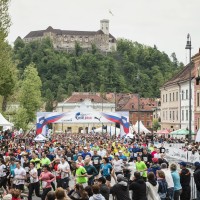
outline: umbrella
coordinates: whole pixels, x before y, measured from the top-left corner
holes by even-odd
[[[157,134],[169,134],[170,132],[169,131],[165,129],[166,130],[159,130],[158,129]]]
[[[181,129],[174,131],[169,134],[173,135],[188,135],[189,134],[189,130],[185,129]],[[194,131],[193,133],[192,131],[192,135],[195,135]]]

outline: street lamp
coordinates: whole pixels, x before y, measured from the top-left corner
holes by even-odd
[[[191,83],[192,71],[192,67],[191,52],[192,47],[191,42],[191,37],[189,33],[187,36],[187,41],[185,49],[188,49],[189,51],[189,69],[190,67],[189,74],[189,136],[188,138],[190,143],[192,138],[191,135],[192,137],[191,125],[192,117],[191,102]]]

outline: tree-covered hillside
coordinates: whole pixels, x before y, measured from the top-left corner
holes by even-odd
[[[178,62],[174,53],[172,55],[172,62],[166,53],[160,52],[155,46],[154,48],[137,43],[122,39],[118,41],[116,52],[104,54],[98,51],[94,45],[91,51],[83,51],[79,45],[77,44],[74,52],[56,51],[53,46],[50,40],[46,39],[42,41],[36,41],[26,44],[19,38],[15,41],[14,48],[14,59],[21,74],[22,74],[26,66],[33,62],[37,68],[40,77],[42,81],[42,95],[46,100],[51,101],[55,100],[62,101],[65,96],[69,95],[74,91],[99,92],[122,92],[139,93],[144,97],[160,97],[159,87],[183,66]]]

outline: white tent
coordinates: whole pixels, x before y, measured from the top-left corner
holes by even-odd
[[[107,126],[107,133],[111,133],[111,135],[114,135],[115,133],[115,127],[113,126]],[[102,127],[95,129],[94,132],[102,132]],[[120,133],[120,128],[116,128],[116,135],[118,136]],[[106,131],[106,129],[103,129],[104,134]]]
[[[197,133],[195,142],[200,142],[200,128]]]
[[[134,127],[134,130],[137,134],[138,132],[138,127],[139,125],[140,133],[144,132],[145,134],[150,133],[152,132],[150,131],[145,127],[141,121],[138,123],[138,121],[137,121]]]
[[[0,112],[0,126],[7,126],[8,127],[13,126],[13,124],[6,120]]]
[[[48,139],[41,134],[40,134],[36,136],[34,140],[37,142],[42,142],[47,140]]]

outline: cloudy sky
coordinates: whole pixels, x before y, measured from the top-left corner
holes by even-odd
[[[12,25],[8,39],[11,44],[18,36],[23,37],[31,31],[36,30],[41,30],[45,29],[49,26],[60,29],[69,30],[82,30],[95,31],[100,28],[100,19],[110,19],[110,32],[117,38],[124,38],[139,42],[140,43],[152,46],[155,44],[159,50],[164,51],[169,55],[173,52],[175,52],[179,60],[186,64],[187,54],[185,48],[187,33],[190,33],[192,38],[193,54],[197,53],[200,46],[200,0],[11,0],[10,14],[12,18]],[[108,13],[110,9],[114,16]]]

